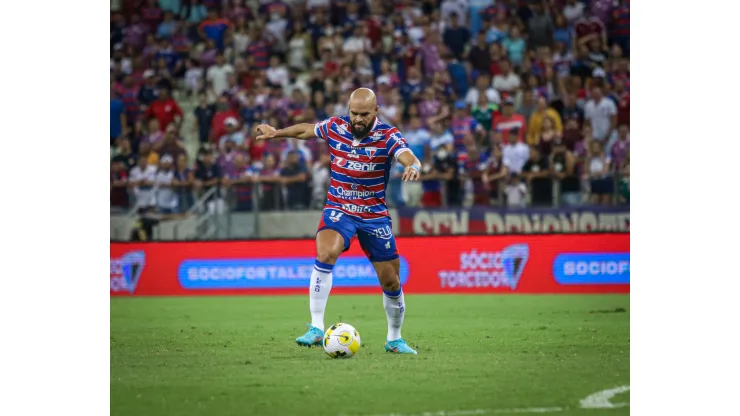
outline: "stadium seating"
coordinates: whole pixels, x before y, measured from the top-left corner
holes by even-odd
[[[254,125],[265,122],[279,127],[301,122],[314,122],[346,113],[348,93],[358,87],[372,88],[378,95],[381,119],[399,127],[423,164],[424,182],[402,185],[398,166],[393,170],[386,198],[390,206],[462,206],[537,207],[629,204],[629,1],[564,0],[474,1],[367,1],[119,0],[111,4],[111,212],[148,212],[181,217],[196,211],[209,212],[320,209],[326,196],[328,160],[325,147],[317,140],[255,143]],[[302,169],[307,182],[282,186],[287,153],[297,151]],[[438,179],[447,172],[453,179]]]

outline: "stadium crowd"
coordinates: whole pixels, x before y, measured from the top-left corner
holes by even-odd
[[[329,155],[320,139],[255,142],[254,126],[266,122],[278,128],[300,122],[317,122],[331,116],[346,115],[349,92],[361,86],[375,90],[380,106],[378,117],[400,128],[409,146],[423,163],[422,182],[401,184],[402,167],[393,168],[386,200],[392,206],[499,205],[512,207],[593,204],[629,204],[629,0],[276,0],[112,0],[111,5],[111,208],[126,210],[135,207],[167,214],[187,211],[203,194],[209,209],[238,211],[322,208],[329,181]]]

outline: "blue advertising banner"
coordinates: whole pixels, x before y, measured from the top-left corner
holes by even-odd
[[[308,256],[304,257],[280,258],[208,259],[190,259],[182,261],[178,270],[178,278],[181,286],[186,289],[233,289],[278,288],[304,288],[308,287],[315,257]],[[363,256],[343,256],[341,262],[336,265],[332,271],[332,285],[336,287],[378,287],[378,278],[371,263]],[[402,285],[407,281],[409,274],[408,262],[404,257],[400,257],[400,279]]]
[[[473,207],[460,209],[450,208],[398,208],[399,223],[394,231],[399,235],[487,235],[521,233],[528,234],[588,233],[593,232],[619,232],[630,233],[629,207],[589,207],[550,209],[543,208],[511,209],[488,207]]]

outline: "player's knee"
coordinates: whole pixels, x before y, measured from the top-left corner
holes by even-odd
[[[401,289],[401,286],[399,276],[394,273],[390,276],[385,276],[381,283],[382,289],[386,292],[395,292]]]
[[[339,253],[334,250],[328,249],[319,249],[317,253],[317,260],[322,263],[329,264],[335,264],[338,259]]]

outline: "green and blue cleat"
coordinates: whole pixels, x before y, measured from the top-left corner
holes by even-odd
[[[300,346],[304,346],[308,347],[315,346],[320,346],[322,343],[324,335],[324,332],[320,329],[309,324],[308,323],[309,329],[303,336],[296,338],[296,343]]]
[[[404,340],[399,338],[399,339],[392,341],[386,341],[385,348],[386,352],[389,352],[401,354],[414,354],[414,355],[418,354],[417,351],[408,346],[408,345]]]

